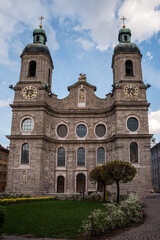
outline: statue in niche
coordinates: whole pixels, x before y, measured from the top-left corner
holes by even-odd
[[[27,175],[26,171],[22,171],[22,176],[21,177],[22,181],[27,181]]]
[[[80,89],[79,94],[79,102],[84,102],[85,100],[85,93],[84,89]]]
[[[44,180],[47,181],[49,179],[48,172],[45,172],[44,176]]]

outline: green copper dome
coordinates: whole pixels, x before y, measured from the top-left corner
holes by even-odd
[[[123,52],[128,53],[139,52],[140,54],[140,50],[135,43],[131,43],[131,30],[128,28],[123,28],[119,30],[119,33],[118,38],[119,44],[115,46],[114,50],[114,54],[118,53],[119,52]]]
[[[33,32],[33,43],[40,43],[45,44],[47,40],[47,37],[44,29],[40,28],[41,29],[35,29]]]
[[[127,43],[131,42],[131,30],[127,28],[124,28],[119,30],[119,34],[118,38],[119,42],[129,42]]]

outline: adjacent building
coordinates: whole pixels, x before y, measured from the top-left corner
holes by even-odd
[[[14,87],[15,92],[14,101],[11,105],[13,111],[11,135],[7,137],[10,139],[10,148],[8,172],[8,181],[6,191],[15,193],[20,192],[29,193],[33,195],[57,193],[79,193],[83,191],[88,192],[97,190],[97,185],[89,180],[89,172],[97,166],[116,159],[129,162],[135,166],[137,170],[137,175],[133,181],[125,185],[121,185],[121,192],[126,193],[131,192],[135,192],[141,195],[147,194],[151,189],[150,148],[150,140],[151,136],[148,130],[148,110],[149,104],[146,97],[146,91],[149,86],[143,82],[141,63],[142,54],[136,44],[131,42],[131,30],[123,26],[118,35],[119,44],[115,47],[112,60],[113,78],[112,92],[107,94],[103,100],[95,95],[96,87],[89,83],[85,74],[80,74],[78,80],[72,85],[68,87],[69,95],[63,99],[58,99],[56,95],[51,92],[53,63],[48,47],[46,45],[47,37],[45,32],[40,25],[40,29],[35,29],[33,33],[33,43],[27,45],[24,49],[21,55],[21,62],[20,79]],[[53,79],[53,83],[60,80]],[[111,187],[110,192],[115,191]],[[63,81],[65,81],[65,72]]]
[[[151,164],[152,178],[152,182],[153,188],[156,192],[160,192],[160,143],[157,144],[151,148]]]
[[[7,179],[7,172],[8,160],[9,150],[5,148],[1,145],[0,146],[0,192],[4,192],[5,190]]]

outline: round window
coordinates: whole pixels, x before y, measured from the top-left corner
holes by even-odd
[[[33,127],[33,120],[31,118],[27,118],[23,120],[22,125],[22,131],[24,132],[28,132],[32,131]]]
[[[105,125],[101,124],[100,124],[96,126],[95,132],[98,137],[103,137],[106,133],[106,129]]]
[[[63,124],[62,124],[58,126],[57,129],[57,134],[58,136],[63,138],[64,137],[67,135],[68,131],[67,126]]]
[[[81,137],[85,137],[87,133],[87,129],[85,125],[81,124],[77,126],[76,131],[77,136],[83,138]]]
[[[136,118],[132,117],[128,119],[127,122],[127,126],[130,131],[136,131],[138,128],[138,120]]]

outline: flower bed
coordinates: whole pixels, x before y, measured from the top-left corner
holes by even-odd
[[[35,201],[39,201],[50,200],[54,200],[54,197],[29,197],[25,198],[12,198],[0,199],[0,205],[6,205],[10,204],[21,203]]]

